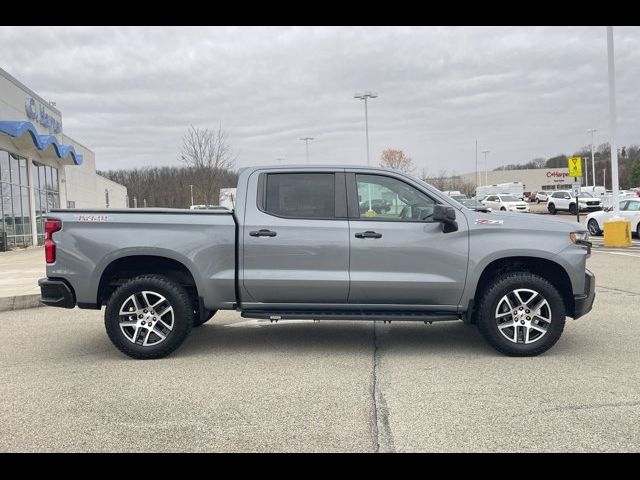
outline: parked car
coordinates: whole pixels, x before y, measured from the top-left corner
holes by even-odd
[[[549,197],[552,192],[544,191],[539,191],[537,192],[536,193],[536,200],[538,204],[542,202],[547,202]]]
[[[490,212],[493,210],[491,208],[484,205],[479,201],[475,199],[471,198],[468,198],[464,199],[458,200],[461,204],[468,208],[472,210]]]
[[[523,195],[522,200],[525,201],[530,201],[530,197],[532,193],[533,192],[523,192]]]
[[[640,239],[640,198],[633,198],[620,201],[619,203],[620,215],[631,222],[631,229]],[[612,207],[604,210],[591,213],[587,216],[587,226],[591,235],[601,235],[603,231],[603,225],[606,220],[613,218],[614,214]]]
[[[457,320],[476,324],[484,338],[499,351],[510,356],[534,356],[551,348],[561,336],[566,316],[579,318],[591,310],[595,295],[595,277],[585,266],[591,247],[585,227],[575,222],[559,222],[540,216],[523,216],[510,213],[490,214],[468,210],[423,181],[393,170],[364,167],[260,167],[240,169],[235,210],[151,209],[51,210],[45,223],[46,278],[39,280],[43,304],[66,308],[105,309],[105,327],[111,342],[121,351],[134,358],[162,358],[180,346],[194,327],[201,325],[221,309],[238,311],[243,317],[275,321],[294,319],[335,320],[409,320],[425,322]],[[361,214],[358,199],[369,195],[379,199],[393,199],[393,209],[381,216]]]
[[[488,195],[481,203],[486,206],[492,208],[492,210],[500,211],[523,212],[529,212],[530,210],[529,205],[523,201],[512,195],[504,194],[497,195]]]
[[[530,192],[527,199],[530,202],[535,202],[537,198],[537,192],[533,191],[535,192]]]
[[[551,214],[555,214],[559,211],[567,211],[574,215],[578,212],[576,210],[578,207],[580,211],[594,211],[602,209],[602,203],[601,199],[593,197],[589,194],[585,193],[580,193],[577,198],[574,196],[573,191],[567,190],[560,190],[555,192],[549,197],[548,204],[548,210]]]
[[[459,202],[460,202],[463,200],[468,199],[468,197],[464,194],[451,194],[449,196]]]
[[[364,213],[370,210],[369,209],[373,210],[376,214],[383,214],[389,211],[392,206],[390,202],[384,199],[372,199],[371,204],[367,201],[362,202],[360,205],[360,212]]]

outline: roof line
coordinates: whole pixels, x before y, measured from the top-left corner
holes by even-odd
[[[33,96],[39,100],[53,110],[59,115],[61,116],[61,111],[56,107],[50,104],[50,102],[46,100],[38,94],[21,82],[14,77],[5,70],[0,67],[0,76],[2,76],[15,85]]]

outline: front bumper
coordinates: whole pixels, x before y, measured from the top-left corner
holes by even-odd
[[[577,319],[591,311],[595,297],[595,275],[587,269],[585,273],[585,292],[586,293],[574,296],[574,309],[573,318]]]
[[[46,305],[65,308],[74,308],[76,304],[75,296],[72,287],[65,281],[61,279],[42,278],[38,282],[41,291],[40,302]]]

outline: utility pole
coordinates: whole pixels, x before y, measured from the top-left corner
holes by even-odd
[[[595,186],[595,171],[594,150],[594,133],[598,130],[596,129],[588,129],[587,132],[591,134],[591,149],[592,171],[592,186],[596,187]]]
[[[193,186],[191,183],[190,187],[191,197],[191,206],[195,205],[194,204],[193,193]]]

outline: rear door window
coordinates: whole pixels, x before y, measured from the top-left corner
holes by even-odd
[[[281,217],[290,218],[325,219],[335,219],[335,175],[331,173],[279,173],[266,175],[265,190],[263,209],[266,213]]]

